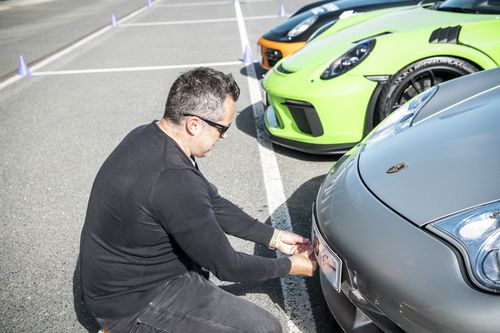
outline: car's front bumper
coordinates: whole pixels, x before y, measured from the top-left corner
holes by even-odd
[[[274,70],[263,80],[263,87],[266,91],[268,104],[265,120],[266,128],[275,142],[296,149],[311,152],[329,150],[324,148],[330,146],[334,148],[329,152],[334,152],[337,147],[342,147],[336,151],[342,151],[360,141],[372,124],[371,119],[367,119],[367,112],[378,83],[369,80],[362,76],[345,74],[330,80],[312,79],[301,73],[284,74]],[[297,144],[288,144],[295,141]],[[313,147],[318,144],[317,150]]]
[[[390,327],[389,332],[404,332],[382,313],[371,310],[376,307],[370,304],[369,308],[360,303],[356,303],[356,299],[351,295],[349,290],[344,282],[344,287],[342,292],[338,293],[327,280],[324,274],[320,272],[321,287],[331,313],[332,313],[339,324],[346,332],[353,333],[380,333],[385,332],[377,326],[371,318],[377,318],[376,320],[379,324],[383,322],[385,327]],[[365,314],[370,312],[370,317]],[[349,294],[351,298],[347,296]]]
[[[302,152],[313,154],[324,155],[341,154],[346,152],[355,145],[355,143],[345,144],[315,144],[288,139],[280,136],[274,135],[273,134],[274,131],[270,130],[271,126],[267,125],[270,123],[276,124],[276,115],[272,106],[266,108],[264,116],[266,125],[265,127],[271,141],[276,144],[281,146]]]
[[[266,69],[270,69],[280,60],[294,53],[300,49],[305,45],[305,42],[278,42],[269,40],[262,37],[258,40],[258,44],[260,48],[261,56],[261,66]]]
[[[324,295],[331,311],[346,332],[421,332],[498,332],[500,325],[500,296],[483,292],[473,287],[468,280],[462,265],[460,254],[439,238],[405,220],[382,203],[365,187],[357,169],[357,155],[350,158],[334,173],[327,176],[320,189],[313,221],[329,246],[342,260],[341,292],[337,293],[322,273],[321,279]]]

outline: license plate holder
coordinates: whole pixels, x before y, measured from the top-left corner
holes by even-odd
[[[313,222],[312,234],[312,238],[314,249],[314,253],[319,267],[322,272],[329,282],[334,288],[339,293],[341,289],[342,260],[340,258],[327,244],[319,232],[317,228],[315,223]]]

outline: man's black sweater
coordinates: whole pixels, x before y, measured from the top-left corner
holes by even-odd
[[[236,252],[229,242],[225,233],[265,245],[269,243],[274,229],[253,219],[232,203],[221,197],[176,143],[153,122],[135,129],[127,135],[106,160],[99,171],[93,184],[82,234],[80,254],[82,283],[85,302],[98,317],[108,319],[117,319],[133,314],[145,305],[162,283],[191,269],[197,264],[211,271],[221,280],[236,281],[257,281],[284,276],[289,272],[291,263],[288,258],[267,258]]]

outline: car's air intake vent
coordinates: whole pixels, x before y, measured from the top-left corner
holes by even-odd
[[[307,102],[286,99],[282,104],[286,106],[289,110],[297,126],[301,131],[305,133],[310,134],[315,137],[323,135],[324,131],[320,120],[318,114],[313,105]]]
[[[460,25],[452,27],[440,28],[439,28],[433,31],[429,39],[430,44],[431,43],[442,43],[457,44],[458,42],[458,37],[461,29]]]
[[[270,67],[274,66],[277,62],[283,58],[282,53],[281,51],[269,48],[268,47],[265,51],[265,56]]]
[[[286,69],[281,65],[283,64],[281,64],[275,69],[279,72],[285,74],[292,74],[293,72]]]

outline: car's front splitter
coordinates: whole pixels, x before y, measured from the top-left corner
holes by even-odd
[[[342,154],[346,152],[353,147],[357,143],[343,144],[311,144],[298,141],[290,140],[280,137],[272,135],[266,127],[267,132],[272,142],[280,146],[307,153],[311,154],[324,155],[329,155]]]

